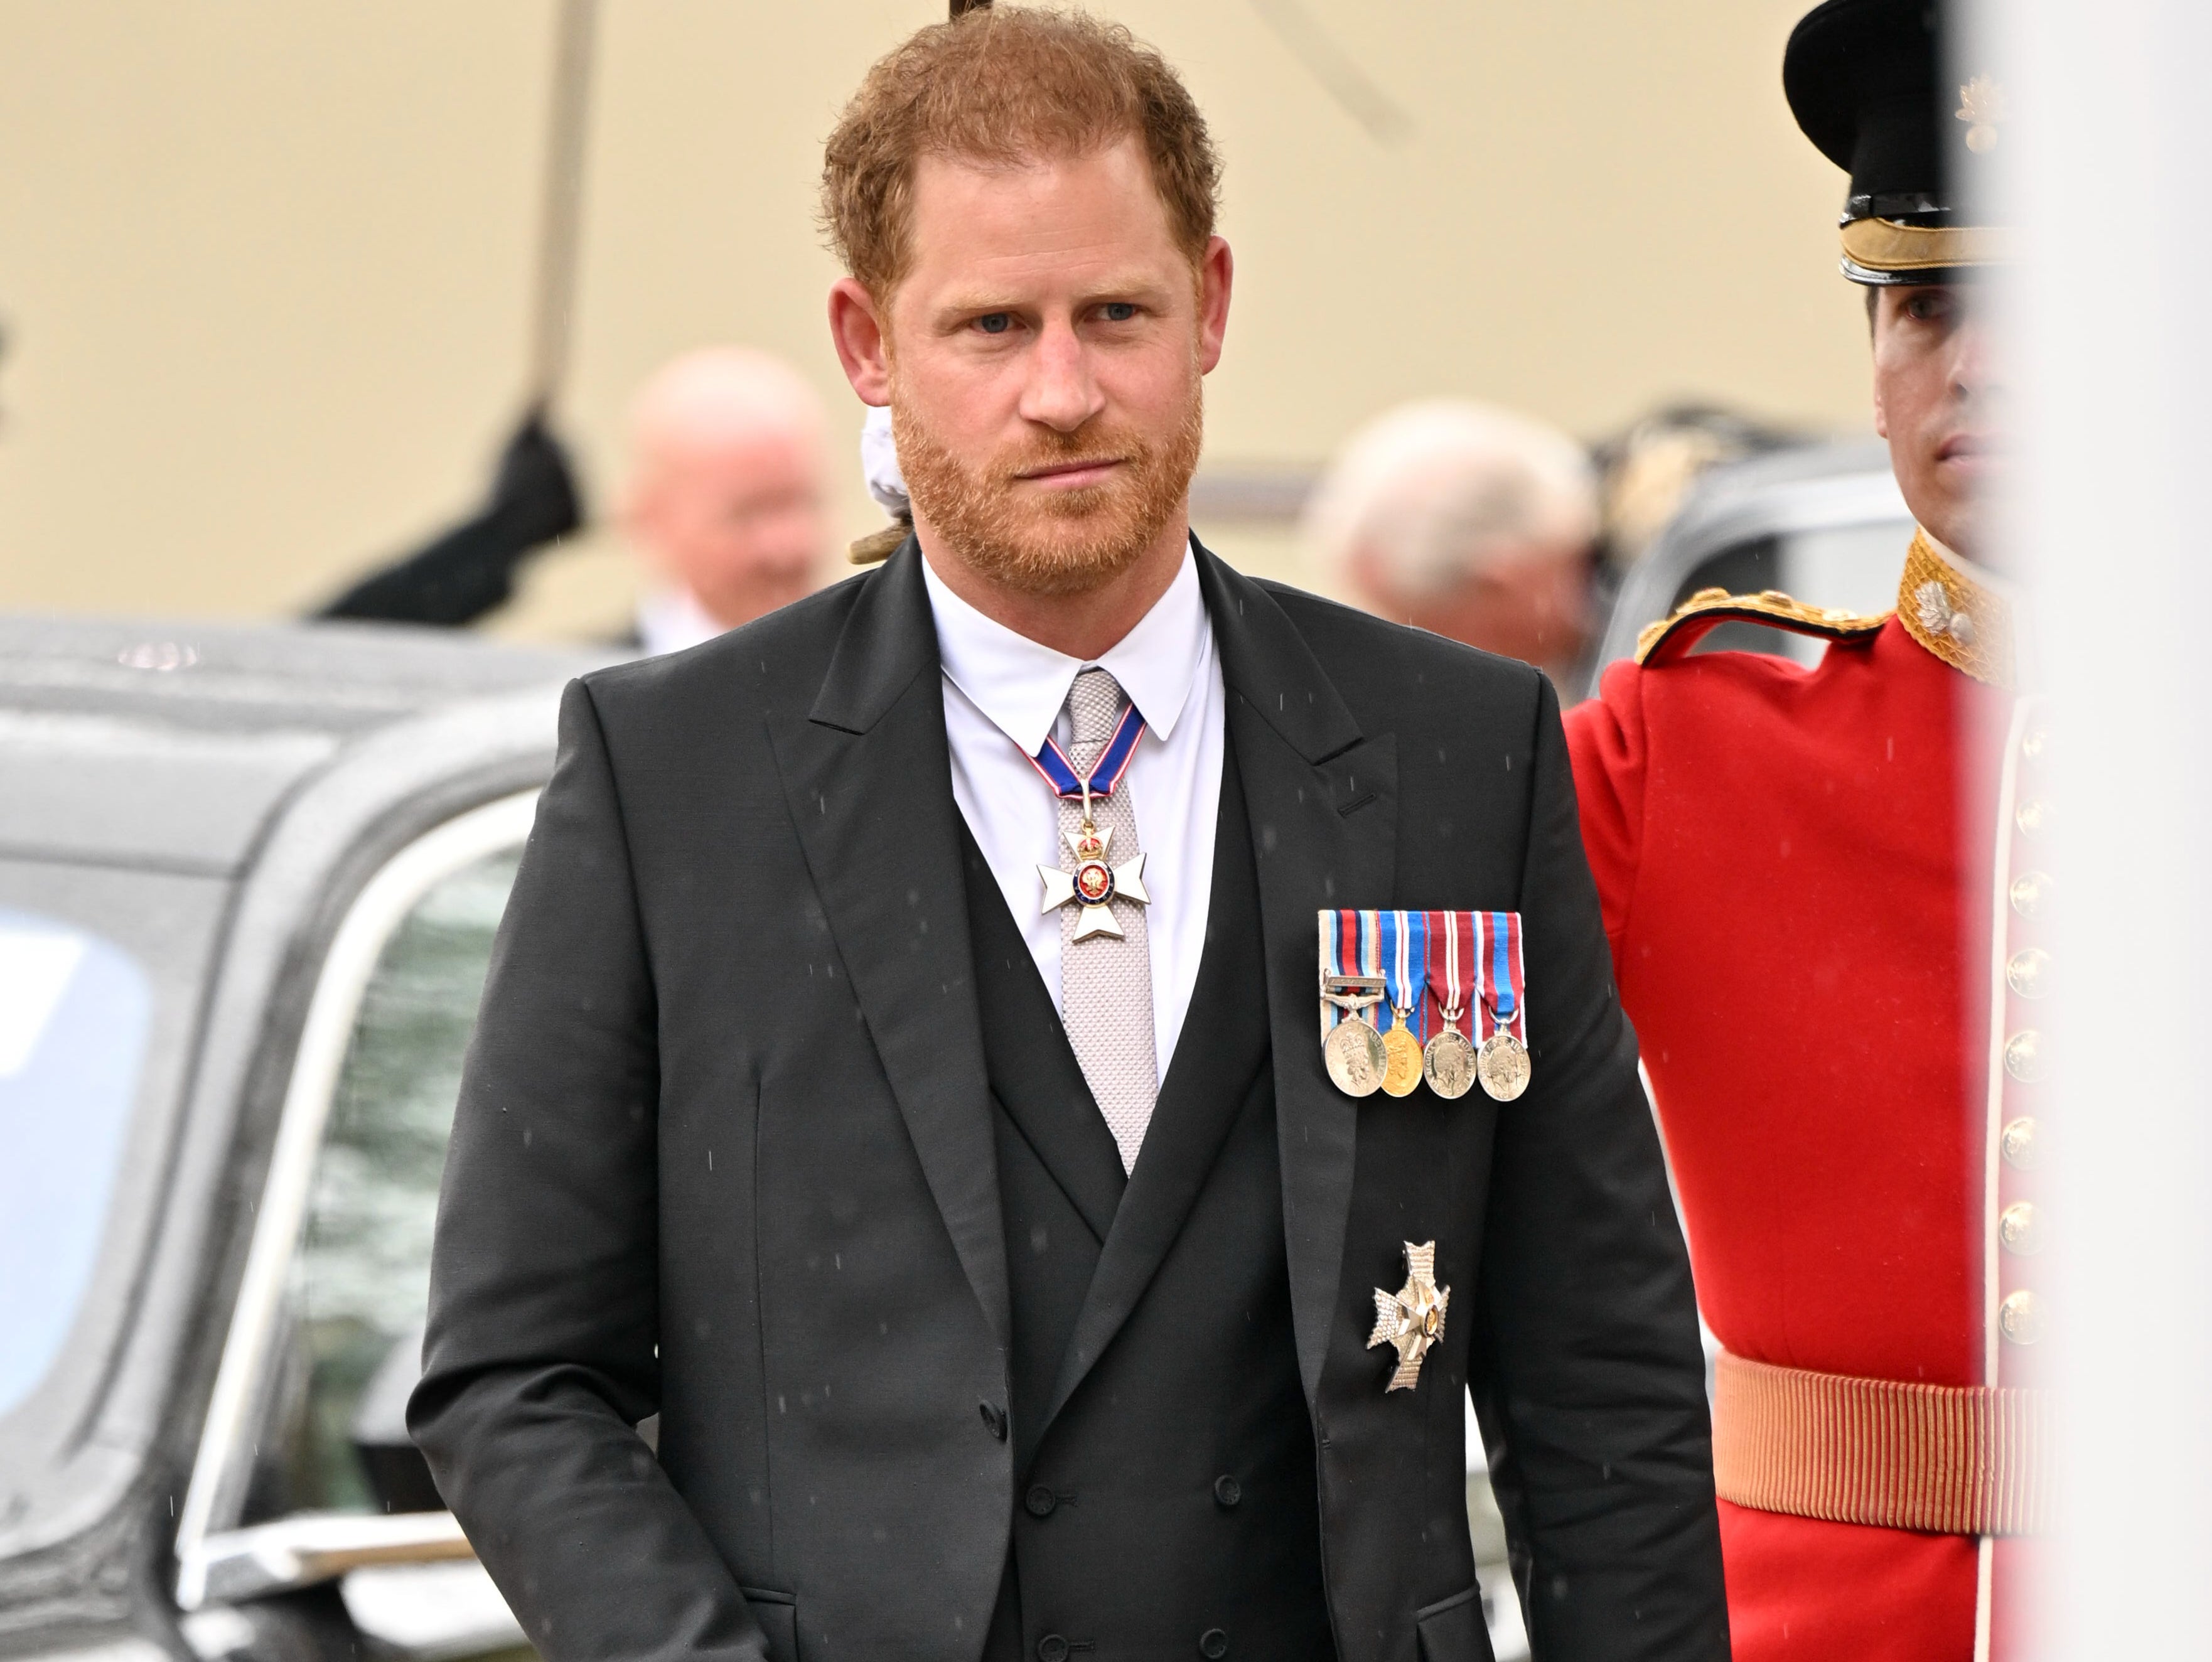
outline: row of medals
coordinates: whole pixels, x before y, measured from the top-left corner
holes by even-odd
[[[1327,979],[1322,998],[1346,1013],[1323,1041],[1325,1065],[1332,1082],[1349,1096],[1365,1097],[1379,1089],[1395,1097],[1407,1096],[1424,1080],[1437,1095],[1449,1101],[1463,1096],[1478,1079],[1492,1099],[1509,1102],[1522,1095],[1529,1082],[1531,1067],[1525,1046],[1502,1024],[1478,1047],[1458,1028],[1459,1011],[1445,1011],[1443,1028],[1423,1046],[1411,1034],[1407,1011],[1396,1011],[1396,1020],[1387,1033],[1381,1032],[1358,1011],[1383,1001],[1369,978],[1333,976]]]

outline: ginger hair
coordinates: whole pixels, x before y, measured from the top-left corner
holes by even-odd
[[[996,167],[1088,155],[1132,137],[1142,143],[1175,240],[1195,265],[1212,235],[1219,195],[1220,162],[1196,103],[1164,58],[1119,27],[1080,13],[1024,6],[983,7],[920,30],[872,67],[825,144],[820,212],[828,239],[852,276],[878,298],[887,297],[904,274],[909,254],[914,173],[918,159],[929,155]]]

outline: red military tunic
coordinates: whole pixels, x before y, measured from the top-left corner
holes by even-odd
[[[1566,717],[1583,830],[1626,1010],[1638,1033],[1684,1216],[1704,1319],[1731,1356],[1818,1374],[1948,1386],[2021,1386],[2039,1315],[2030,1287],[2033,1246],[2033,1100],[2035,1005],[2005,983],[2007,965],[2036,997],[2049,989],[2033,920],[2050,885],[2034,870],[2039,730],[2010,690],[2010,622],[2002,601],[1916,537],[1899,606],[1886,621],[1822,613],[1774,596],[1725,603],[1711,592],[1647,635],[1643,661],[1608,669],[1599,695]],[[1992,1580],[2007,1581],[2017,1542],[1880,1526],[1729,1502],[1720,1507],[1735,1656],[1742,1662],[1788,1659],[1958,1662],[1989,1653]],[[1817,668],[1744,652],[1686,652],[1714,620],[1748,616],[1834,638]],[[1725,1383],[1716,1408],[1717,1471],[1732,1430]]]

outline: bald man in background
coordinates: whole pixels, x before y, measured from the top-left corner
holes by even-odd
[[[629,476],[619,513],[621,530],[647,574],[647,587],[637,607],[637,642],[647,654],[674,651],[698,644],[806,594],[819,582],[830,539],[825,412],[815,391],[781,360],[754,349],[718,346],[677,358],[647,381],[633,407]]]
[[[816,391],[782,360],[753,348],[720,345],[677,357],[649,378],[632,408],[629,476],[616,517],[624,539],[643,567],[645,583],[629,643],[652,654],[694,646],[807,593],[818,582],[830,537],[824,411]],[[414,553],[380,568],[321,610],[321,616],[447,627],[469,626],[507,604],[523,563],[584,523],[572,463],[538,413],[533,412],[507,445],[484,505]]]
[[[1599,513],[1596,483],[1586,451],[1571,438],[1529,418],[1469,400],[1441,398],[1400,405],[1355,433],[1332,464],[1307,511],[1305,533],[1326,571],[1366,610],[1541,668],[1571,702],[1578,695],[1595,623],[1592,590]]]

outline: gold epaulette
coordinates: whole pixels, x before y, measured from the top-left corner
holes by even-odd
[[[1648,624],[1639,634],[1635,658],[1639,665],[1650,663],[1663,646],[1677,642],[1684,650],[1712,628],[1729,621],[1744,621],[1834,641],[1879,632],[1893,613],[1873,615],[1813,606],[1775,590],[1752,595],[1736,595],[1717,587],[1699,591],[1667,618]]]

